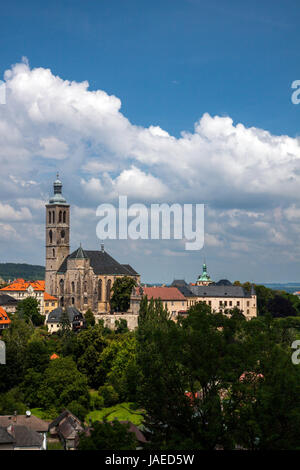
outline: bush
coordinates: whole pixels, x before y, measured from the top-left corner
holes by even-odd
[[[105,385],[99,388],[99,394],[103,397],[104,401],[104,405],[107,407],[112,406],[117,403],[118,403],[119,399],[119,395],[111,385]]]
[[[97,391],[96,393],[91,394],[90,405],[91,409],[94,410],[99,410],[104,407],[104,400],[103,396],[100,396]]]
[[[85,407],[76,401],[72,401],[69,405],[68,403],[67,409],[73,413],[77,418],[83,422],[84,422],[85,416],[87,415],[88,411]]]

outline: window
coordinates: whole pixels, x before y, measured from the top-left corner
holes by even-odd
[[[55,211],[53,211],[52,216],[52,222],[55,223]]]
[[[111,297],[111,280],[108,280],[107,284],[106,293],[106,297],[107,301],[109,301]]]
[[[219,301],[219,305],[221,308],[222,304],[222,301]]]
[[[88,304],[88,298],[86,297],[84,297],[84,304]]]
[[[237,305],[239,308],[240,304],[240,301],[237,301]]]
[[[75,300],[73,296],[71,301],[72,303],[73,306],[75,304]]]
[[[87,292],[87,281],[84,281],[84,292]]]
[[[71,286],[72,293],[76,292],[75,291],[75,285],[74,281],[72,281]]]
[[[60,211],[59,214],[59,223],[63,222],[62,221],[62,211]]]
[[[249,313],[249,309],[247,309],[247,313],[249,316],[250,311]]]
[[[101,278],[98,282],[98,301],[101,301],[102,299],[102,282]]]
[[[66,223],[66,211],[64,211],[63,214],[63,223]]]
[[[229,301],[229,306],[232,306],[232,301]]]
[[[50,230],[49,233],[49,239],[51,245],[52,243],[53,235],[52,234],[52,230]]]
[[[247,306],[248,308],[250,304],[248,300],[247,302]]]
[[[60,294],[63,295],[64,291],[64,282],[62,278],[59,283],[60,289]]]
[[[53,258],[55,258],[55,249],[53,249]]]
[[[51,222],[51,213],[50,210],[48,216],[49,216],[48,219],[50,225]]]
[[[65,230],[61,230],[61,238],[64,239],[65,237]]]

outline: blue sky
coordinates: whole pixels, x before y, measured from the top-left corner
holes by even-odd
[[[4,235],[0,247],[0,260],[43,263],[43,210],[37,202],[46,198],[56,170],[60,169],[67,198],[74,206],[72,248],[82,239],[89,249],[96,247],[94,210],[104,199],[114,201],[116,196],[139,178],[154,187],[159,201],[207,203],[207,244],[199,254],[186,253],[175,243],[142,242],[138,243],[106,242],[111,254],[124,263],[128,261],[142,273],[144,282],[168,282],[179,276],[192,281],[200,270],[204,253],[212,276],[261,282],[298,281],[300,276],[299,209],[298,181],[300,172],[300,107],[291,103],[291,83],[300,77],[300,6],[294,1],[219,1],[180,0],[140,1],[122,0],[25,2],[13,0],[2,6],[0,21],[1,41],[0,73],[11,70],[13,78],[5,75],[9,90],[7,104],[0,108],[0,160],[3,170],[0,192],[0,222]],[[71,102],[57,104],[56,92],[62,84],[55,77],[77,83],[88,80],[90,92],[101,90],[111,97],[116,97],[121,103],[109,98],[108,112],[92,93],[89,98],[70,85],[78,104],[95,99],[89,121],[82,111],[82,121],[76,123],[69,113]],[[170,134],[162,144],[147,134],[152,125]],[[149,194],[135,188],[130,199],[149,203],[154,202]],[[33,115],[34,104],[43,101],[43,118]],[[33,86],[24,89],[17,79],[25,74]],[[210,117],[202,120],[198,132],[194,127],[206,114]],[[52,114],[46,114],[47,95]],[[182,132],[188,132],[191,137],[182,140]],[[28,62],[16,68],[24,56]],[[37,87],[39,94],[35,97],[31,87]],[[234,142],[229,142],[228,134],[234,134]],[[52,77],[41,74],[48,68]],[[132,138],[140,144],[130,144]],[[167,160],[172,170],[167,171]]]

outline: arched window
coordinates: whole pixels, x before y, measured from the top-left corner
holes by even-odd
[[[64,211],[63,214],[63,223],[66,223],[66,211]]]
[[[75,285],[74,281],[72,281],[71,286],[72,293],[76,292],[75,291]]]
[[[50,210],[48,214],[49,218],[48,219],[50,225],[51,221],[51,214]]]
[[[65,235],[65,230],[61,230],[61,238],[64,239]]]
[[[52,216],[52,222],[55,223],[55,211],[53,211]]]
[[[72,304],[73,306],[75,304],[75,300],[73,296],[71,300]]]
[[[53,238],[52,231],[53,230],[50,230],[49,233],[49,239],[51,245],[52,243]]]
[[[101,278],[98,282],[98,301],[101,301],[102,299],[102,282]]]
[[[55,258],[55,249],[53,249],[53,258]]]
[[[111,280],[108,280],[106,288],[106,300],[109,301],[111,296]]]
[[[62,278],[59,283],[60,289],[60,295],[63,295],[64,293],[64,282]]]
[[[64,297],[61,297],[60,302],[61,307],[65,306],[64,305]]]
[[[63,222],[62,221],[62,211],[59,211],[59,223]]]

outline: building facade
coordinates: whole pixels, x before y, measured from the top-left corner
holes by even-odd
[[[58,299],[58,307],[74,307],[83,313],[90,309],[97,316],[110,314],[110,299],[112,286],[117,278],[127,276],[132,277],[139,283],[140,275],[129,265],[120,264],[107,253],[102,244],[100,251],[84,250],[81,246],[70,254],[70,206],[62,194],[62,184],[57,175],[54,185],[54,194],[46,205],[46,291]]]

